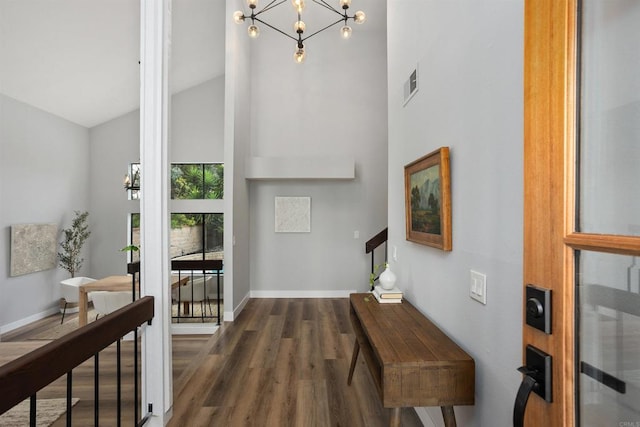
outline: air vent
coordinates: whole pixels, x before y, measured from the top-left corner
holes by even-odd
[[[408,103],[418,90],[418,81],[417,66],[410,74],[408,79],[404,85],[404,106]]]

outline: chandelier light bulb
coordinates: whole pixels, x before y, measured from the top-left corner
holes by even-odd
[[[351,4],[351,0],[340,0],[340,7],[343,9],[347,9],[349,8]]]
[[[365,22],[366,18],[366,16],[364,12],[362,11],[357,11],[354,16],[354,21],[359,24],[361,24]]]
[[[299,13],[300,13],[304,10],[305,6],[304,0],[292,0],[292,4],[293,4],[295,10]]]
[[[248,27],[248,35],[252,38],[256,38],[259,36],[260,32],[259,28],[255,25],[253,24]]]
[[[241,11],[236,11],[235,13],[234,11],[233,18],[235,23],[240,24],[244,22],[244,13]]]
[[[304,62],[306,55],[304,48],[296,48],[296,50],[294,54],[294,58],[295,62],[299,64]]]
[[[352,31],[351,27],[346,25],[341,28],[341,34],[344,39],[346,39],[350,38]]]
[[[247,0],[248,6],[252,9],[256,8],[257,6],[258,0]]]
[[[303,21],[299,20],[294,23],[294,31],[296,31],[298,33],[302,33],[305,31],[306,27],[305,23]]]

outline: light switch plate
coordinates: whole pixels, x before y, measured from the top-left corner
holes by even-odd
[[[470,297],[475,300],[481,303],[486,305],[486,275],[470,269]]]

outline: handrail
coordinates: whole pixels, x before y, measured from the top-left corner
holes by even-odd
[[[379,246],[387,241],[388,237],[388,228],[384,228],[380,233],[373,237],[365,243],[365,247],[366,253],[370,253]]]
[[[385,250],[384,259],[386,264],[387,258],[387,249],[388,231],[387,227],[380,232],[372,238],[365,243],[365,247],[366,253],[371,253],[371,274],[372,280],[370,278],[371,290],[373,290],[375,281],[378,280],[379,276],[375,276],[377,269],[375,265],[375,249],[384,243],[385,245]]]
[[[127,266],[127,273],[130,274],[135,274],[140,272],[140,261],[135,261],[137,262],[128,263]]]
[[[222,270],[223,266],[223,260],[172,260],[171,265],[173,270]]]
[[[146,296],[112,313],[76,330],[0,367],[0,414],[5,412],[90,358],[145,322],[150,323],[154,315],[154,297]]]

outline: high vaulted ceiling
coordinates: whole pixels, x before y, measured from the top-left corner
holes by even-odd
[[[0,92],[6,95],[86,127],[91,127],[138,108],[139,102],[140,2],[136,0],[0,0]],[[173,92],[178,92],[224,73],[224,34],[225,2],[218,0],[173,0],[172,63],[170,83]]]
[[[139,107],[139,74],[140,0],[0,0],[0,92],[8,96],[89,128],[134,110]],[[226,16],[226,0],[173,0],[170,88],[173,93],[189,88],[224,73],[224,43],[225,25],[230,16]],[[353,9],[364,9],[367,14],[367,22],[356,30],[372,31],[384,28],[386,21],[386,0],[365,1],[353,1]],[[291,26],[291,11],[284,6],[268,14],[275,24],[288,30]],[[311,25],[313,16],[308,16],[308,28],[318,28]],[[282,19],[276,15],[281,9],[283,14]]]

